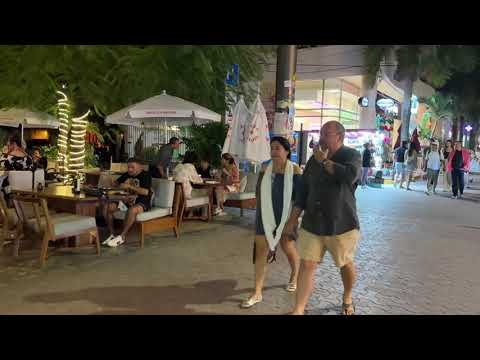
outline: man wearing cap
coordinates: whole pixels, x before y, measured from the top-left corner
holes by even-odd
[[[181,146],[180,140],[176,137],[171,137],[169,143],[161,147],[159,151],[157,159],[149,166],[149,172],[153,178],[167,178],[167,169],[169,168],[173,155],[173,151]]]
[[[439,146],[438,142],[434,141],[431,144],[431,151],[427,154],[426,159],[427,181],[427,189],[426,194],[431,196],[433,188],[433,193],[436,193],[436,189],[441,163],[439,150]]]

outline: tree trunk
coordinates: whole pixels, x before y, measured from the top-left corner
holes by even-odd
[[[452,135],[451,137],[452,141],[456,141],[458,138],[458,116],[456,116],[453,118],[452,125]]]
[[[401,120],[402,124],[401,135],[401,141],[408,141],[410,137],[409,128],[410,124],[411,110],[411,99],[413,91],[413,80],[410,76],[402,81],[403,88],[404,94],[403,98]]]
[[[463,137],[465,122],[464,116],[460,116],[460,120],[458,126],[458,133],[457,137],[458,141],[462,142],[463,144]]]

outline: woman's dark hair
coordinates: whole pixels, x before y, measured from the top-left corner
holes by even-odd
[[[290,159],[291,157],[291,147],[289,141],[285,138],[280,136],[276,136],[272,138],[271,139],[270,144],[274,143],[272,142],[276,142],[278,143],[288,152],[287,159]]]
[[[414,149],[416,152],[416,147],[414,143],[412,142],[410,142],[408,150],[408,156],[412,156]]]
[[[22,147],[22,145],[20,137],[17,135],[11,135],[8,140],[10,144],[11,143],[15,143],[18,147]]]
[[[364,143],[364,145],[363,145],[365,149],[367,149],[369,145],[369,143]]]
[[[224,153],[222,156],[222,159],[225,159],[230,164],[235,164],[235,160],[234,160],[233,156],[228,153]]]
[[[184,155],[183,164],[194,164],[198,162],[198,157],[196,153],[192,151],[186,151]]]

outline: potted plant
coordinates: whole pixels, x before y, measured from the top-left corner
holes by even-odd
[[[53,168],[56,172],[58,169],[57,165],[58,153],[58,146],[56,145],[46,145],[41,147],[41,152],[43,156],[47,158],[48,162],[47,169]]]

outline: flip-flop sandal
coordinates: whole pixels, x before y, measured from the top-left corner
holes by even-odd
[[[348,316],[352,315],[356,315],[355,314],[356,309],[354,303],[347,304],[343,303],[342,306],[342,315]],[[349,310],[353,310],[352,313],[349,314],[348,312]]]
[[[253,307],[255,304],[260,303],[263,299],[264,298],[260,297],[257,298],[253,296],[248,299],[242,302],[240,306],[240,307],[245,309]]]
[[[291,283],[289,283],[285,288],[286,291],[289,292],[295,292],[297,289],[297,284]]]

